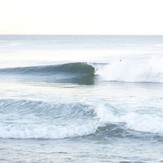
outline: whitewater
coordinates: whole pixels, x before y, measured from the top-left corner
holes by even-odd
[[[163,36],[50,36],[46,35],[42,36],[10,35],[1,35],[0,38],[0,162],[84,162],[137,163],[149,163],[163,162],[163,71]]]

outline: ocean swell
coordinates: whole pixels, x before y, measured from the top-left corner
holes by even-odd
[[[23,67],[8,68],[0,69],[0,75],[4,77],[12,76],[13,77],[16,79],[27,80],[32,81],[36,81],[55,82],[68,83],[87,84],[85,85],[93,84],[94,80],[94,71],[95,71],[94,67],[86,63],[81,62],[78,62],[74,63],[70,63],[54,65],[41,66]]]

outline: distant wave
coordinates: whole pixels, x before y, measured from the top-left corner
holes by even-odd
[[[26,67],[6,68],[0,69],[0,75],[11,76],[11,77],[23,80],[37,81],[38,82],[42,81],[56,83],[54,82],[65,83],[73,83],[87,85],[94,84],[95,79],[96,80],[100,81],[115,82],[142,82],[159,83],[163,83],[163,67],[162,65],[163,59],[159,58],[151,58],[153,59],[141,60],[121,60],[115,61],[108,63],[90,63],[90,64],[83,62],[78,62],[62,64],[54,65],[38,66]]]
[[[14,76],[16,78],[23,76],[27,79],[38,80],[36,79],[41,80],[39,79],[49,82],[59,82],[83,84],[92,84],[94,80],[94,71],[95,71],[94,67],[86,63],[78,62],[74,63],[71,63],[56,65],[39,66],[25,67],[8,68],[0,69],[0,75]]]

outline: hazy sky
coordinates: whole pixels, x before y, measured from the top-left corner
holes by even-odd
[[[163,0],[0,0],[0,34],[163,34]]]

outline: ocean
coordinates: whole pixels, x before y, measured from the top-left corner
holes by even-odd
[[[102,162],[113,163],[159,163],[163,162],[163,66],[163,36],[92,36],[36,35],[0,35],[0,162],[25,163],[84,163],[98,163]]]

